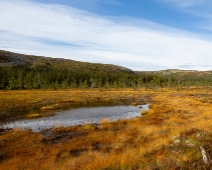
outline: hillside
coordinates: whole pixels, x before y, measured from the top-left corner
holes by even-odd
[[[81,88],[114,87],[129,87],[134,78],[135,74],[133,71],[127,68],[110,64],[90,63],[77,61],[66,59],[37,56],[20,54],[6,51],[0,50],[0,89],[60,89],[77,88]]]
[[[110,64],[90,63],[58,58],[28,55],[21,54],[0,50],[0,89],[52,89],[56,90],[58,89],[81,88],[124,88],[128,87],[133,88],[159,88],[157,87],[178,89],[185,88],[189,88],[193,86],[199,86],[208,88],[212,86],[212,79],[211,75],[212,71],[181,70],[176,69],[172,69],[156,71],[133,71],[127,68]]]
[[[55,58],[39,56],[27,55],[10,52],[6,51],[0,50],[0,66],[9,66],[22,65],[26,64],[31,66],[32,67],[40,66],[43,67],[49,66],[63,68],[68,68],[69,70],[78,71],[86,71],[86,70],[90,71],[111,72],[121,72],[133,74],[134,72],[131,70],[127,68],[110,64],[106,64],[92,63],[76,61],[67,59]]]

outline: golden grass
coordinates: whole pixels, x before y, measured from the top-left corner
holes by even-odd
[[[102,124],[109,123],[110,120],[107,118],[103,118],[105,119],[102,119],[100,123]]]
[[[115,102],[123,100],[127,100],[130,98],[135,101],[139,99],[141,95],[146,93],[143,91],[135,91],[131,89],[117,89],[115,90],[111,89],[106,91],[102,89],[97,89],[93,90],[70,90],[60,91],[45,90],[47,91],[41,90],[36,90],[2,91],[0,93],[0,113],[5,111],[18,110],[22,111],[25,110],[39,110],[41,107],[41,110],[46,110],[53,109],[64,108],[71,104],[84,104],[90,102],[103,102],[101,103],[110,102]]]
[[[89,125],[70,127],[65,128],[61,127],[56,127],[51,131],[43,133],[44,135],[33,133],[29,131],[22,131],[18,129],[12,131],[0,132],[0,169],[7,170],[14,169],[51,169],[92,170],[119,169],[123,170],[142,169],[207,169],[208,165],[203,162],[201,153],[200,146],[204,147],[206,151],[211,157],[212,145],[210,141],[212,141],[212,116],[211,112],[212,108],[210,101],[211,93],[206,101],[205,98],[204,90],[191,88],[193,89],[189,90],[177,92],[164,89],[160,91],[147,91],[141,90],[135,91],[131,89],[123,90],[109,90],[69,91],[30,91],[15,91],[3,91],[0,100],[1,105],[4,97],[6,101],[15,100],[32,101],[39,101],[44,102],[46,106],[59,103],[68,103],[65,101],[76,101],[80,102],[92,99],[94,101],[107,101],[133,98],[133,102],[141,102],[140,99],[145,95],[149,97],[153,103],[150,107],[150,111],[144,116],[128,120],[120,120],[116,122],[111,122],[104,120],[100,126]],[[22,95],[21,92],[25,93],[25,99]],[[14,94],[14,98],[10,95]],[[147,98],[144,99],[148,103]],[[45,102],[49,100],[52,102]]]
[[[42,117],[42,115],[38,113],[34,113],[30,114],[28,114],[27,113],[26,118],[37,118]]]
[[[131,105],[133,106],[137,106],[139,104],[136,102],[132,102]]]
[[[142,110],[141,113],[141,115],[145,115],[148,114],[149,111],[145,110]]]
[[[55,104],[53,105],[45,106],[40,108],[40,110],[44,110],[42,111],[49,110],[55,110],[60,108],[59,105],[60,104]]]

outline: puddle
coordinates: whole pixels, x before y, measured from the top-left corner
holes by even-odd
[[[37,132],[45,129],[49,129],[54,127],[61,126],[65,127],[78,125],[89,124],[97,123],[97,124],[101,122],[101,120],[106,118],[110,120],[111,121],[115,121],[121,119],[128,119],[133,118],[139,116],[141,116],[141,111],[144,110],[149,110],[148,105],[147,103],[146,105],[132,106],[126,105],[128,106],[107,106],[87,107],[74,109],[63,111],[57,112],[54,116],[42,118],[33,119],[11,120],[10,120],[6,122],[1,122],[1,124],[0,124],[4,129],[9,128],[13,128],[17,127],[23,129],[32,129],[32,131]]]

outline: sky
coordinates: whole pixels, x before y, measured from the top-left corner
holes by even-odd
[[[171,69],[196,70],[212,70],[212,0],[135,0],[131,1],[127,0],[0,0],[0,49],[25,54],[69,59],[88,62],[110,64],[120,65],[138,71],[145,71]]]

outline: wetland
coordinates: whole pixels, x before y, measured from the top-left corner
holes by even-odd
[[[210,163],[205,163],[202,154],[204,150],[209,161],[211,157],[211,146],[212,135],[211,131],[212,119],[212,94],[209,92],[205,93],[205,89],[194,89],[177,91],[179,90],[162,89],[152,90],[140,89],[136,90],[132,89],[119,89],[69,90],[59,90],[61,91],[43,90],[1,91],[0,100],[1,121],[12,126],[8,129],[0,129],[0,169],[6,170],[15,169],[33,170],[40,169],[102,170],[109,169],[113,170],[118,169],[126,170],[141,169],[204,169],[210,168]],[[41,117],[33,118],[25,118],[30,114],[39,114]],[[22,128],[26,125],[31,124],[32,128]],[[16,122],[18,126],[13,126],[11,122]],[[59,126],[60,119],[63,125]],[[42,124],[42,121],[47,123]]]
[[[46,129],[50,129],[56,126],[59,127],[61,126],[64,127],[80,125],[91,124],[100,124],[102,120],[114,121],[122,119],[127,119],[134,118],[138,116],[141,116],[141,112],[144,110],[149,110],[148,105],[139,105],[135,106],[127,105],[111,105],[107,104],[107,106],[90,106],[92,105],[81,107],[83,106],[72,106],[72,109],[68,110],[59,111],[55,111],[54,115],[51,115],[47,117],[38,116],[41,114],[39,113],[37,118],[27,118],[25,114],[14,116],[6,119],[2,119],[0,124],[4,129],[17,128],[26,129],[30,129],[35,132],[37,132]],[[32,114],[32,116],[34,115],[36,114]]]

